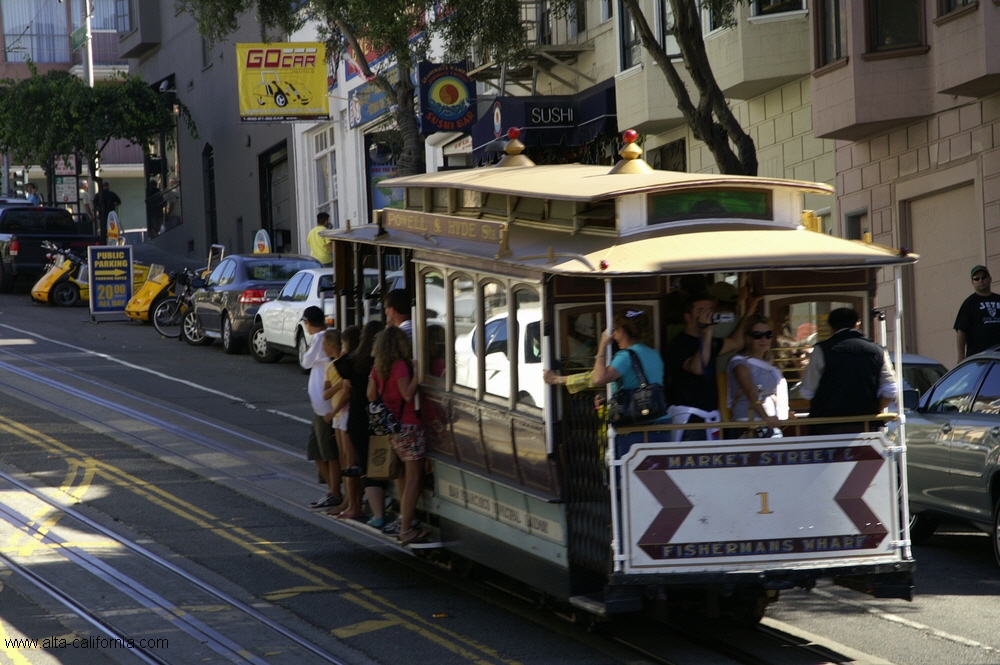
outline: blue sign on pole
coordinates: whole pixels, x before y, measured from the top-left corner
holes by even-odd
[[[133,294],[133,263],[131,246],[89,246],[88,250],[89,264],[89,285],[91,314],[112,313],[123,313]]]

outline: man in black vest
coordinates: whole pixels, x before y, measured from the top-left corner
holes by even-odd
[[[860,321],[857,311],[847,308],[838,308],[829,313],[828,324],[835,334],[814,347],[801,384],[801,394],[810,400],[810,417],[830,417],[870,415],[882,412],[896,398],[897,390],[895,378],[886,350],[864,337],[858,329]],[[865,421],[854,423],[813,426],[810,431],[814,434],[853,433],[865,431]]]

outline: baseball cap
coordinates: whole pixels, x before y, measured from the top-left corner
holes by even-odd
[[[983,265],[975,265],[971,270],[970,274],[970,278],[975,276],[979,272],[986,272],[989,276],[989,271],[987,267]]]
[[[305,309],[303,313],[302,320],[314,325],[323,325],[325,322],[325,316],[323,311],[319,307],[311,306]]]
[[[707,289],[708,294],[719,302],[730,303],[736,303],[739,298],[738,290],[732,285],[726,282],[722,281],[711,284]]]

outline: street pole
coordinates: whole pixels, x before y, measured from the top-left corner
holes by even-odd
[[[84,5],[85,15],[84,19],[85,23],[85,54],[86,62],[87,82],[89,87],[93,88],[95,84],[92,45],[92,25],[91,21],[93,12],[93,5],[92,0],[84,0]]]

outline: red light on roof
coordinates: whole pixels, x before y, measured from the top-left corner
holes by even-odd
[[[516,127],[512,127],[507,130],[507,137],[512,140],[519,138],[520,133],[520,129]]]
[[[629,129],[624,132],[623,135],[624,142],[629,144],[633,143],[637,140],[638,136],[638,132],[633,129]]]

